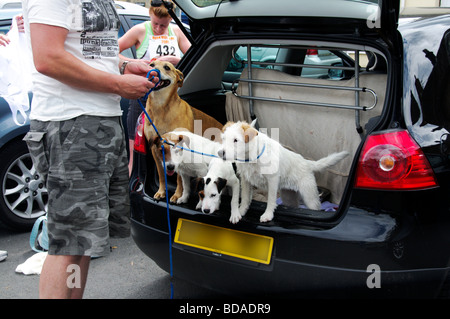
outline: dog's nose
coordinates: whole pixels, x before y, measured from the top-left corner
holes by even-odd
[[[218,151],[218,156],[222,158],[225,158],[225,151],[222,149]]]
[[[169,164],[168,166],[167,164],[167,169],[171,171],[173,171],[175,169],[175,165],[173,164]]]
[[[209,214],[210,213],[210,209],[205,209],[202,211],[206,214]]]

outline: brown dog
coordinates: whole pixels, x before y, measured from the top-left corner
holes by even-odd
[[[203,134],[208,128],[216,128],[221,129],[223,125],[213,118],[206,114],[192,107],[185,101],[180,98],[176,90],[183,85],[184,76],[181,71],[177,70],[170,62],[164,61],[154,61],[149,66],[160,71],[161,76],[160,83],[149,95],[146,106],[146,110],[161,136],[168,132],[178,129],[183,129],[194,133],[194,120],[201,120],[201,132]],[[156,145],[152,143],[157,134],[148,119],[145,120],[144,132],[147,140],[151,146],[152,154],[155,161],[159,177],[159,188],[153,197],[157,199],[165,198],[165,180],[163,167],[156,150]],[[182,189],[182,184],[181,177],[177,175],[177,191],[170,199],[171,202],[176,202],[181,195]],[[196,127],[196,132],[199,131]]]

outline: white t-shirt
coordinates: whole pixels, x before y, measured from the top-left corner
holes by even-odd
[[[118,67],[119,63],[118,30],[120,26],[119,18],[112,0],[23,0],[25,31],[29,38],[29,23],[39,23],[62,27],[69,30],[65,43],[65,47],[68,52],[92,67],[114,74],[120,73]],[[35,69],[32,74],[33,86],[33,97],[30,118],[43,121],[58,121],[70,119],[82,115],[105,116],[120,116],[122,112],[120,106],[120,96],[113,94],[108,94],[79,89],[72,87],[39,73]]]

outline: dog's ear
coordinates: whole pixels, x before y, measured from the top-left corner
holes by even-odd
[[[227,180],[223,178],[220,178],[219,176],[215,182],[217,186],[217,187],[219,194],[226,185],[227,183]]]
[[[184,135],[179,135],[178,139],[178,143],[177,144],[181,143],[181,146],[183,146],[183,143],[188,149],[190,146],[190,138],[188,136]]]
[[[176,69],[177,78],[177,82],[179,87],[182,87],[184,82],[184,76],[182,72],[180,70]]]
[[[257,134],[258,136],[258,131],[253,127],[247,124],[243,124],[242,129],[243,127],[244,133],[244,137],[245,143],[247,143],[253,139]]]
[[[151,142],[151,145],[154,145],[159,146],[160,139],[159,136],[156,136],[152,138],[150,142]]]
[[[251,123],[250,126],[254,128],[256,127],[257,119],[256,117]]]
[[[200,200],[203,200],[205,196],[204,189],[204,179],[202,178],[198,178],[197,181],[196,190],[198,193],[198,197],[199,195]]]

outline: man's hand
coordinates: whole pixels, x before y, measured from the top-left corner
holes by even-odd
[[[148,73],[148,72],[152,70],[149,65],[149,64],[142,62],[131,62],[129,63],[128,63],[125,69],[124,74],[131,74],[143,76],[147,77]],[[150,80],[155,84],[159,82],[158,73],[154,71],[150,73],[149,80]]]
[[[155,71],[151,72],[149,78],[147,78],[147,75],[151,69],[149,65],[145,63],[141,62],[133,62],[135,61],[127,63],[123,76],[125,81],[121,88],[123,89],[123,93],[119,94],[122,96],[129,99],[136,99],[142,97],[157,84],[159,80],[158,75]]]
[[[143,76],[147,76],[148,73],[151,69],[149,65],[143,62],[134,61],[130,61],[126,66],[124,72],[124,74],[133,74]]]
[[[148,72],[144,76],[140,76],[132,74],[125,74],[121,76],[121,82],[120,80],[119,90],[118,94],[123,97],[129,99],[137,99],[142,97],[146,95],[151,89],[155,87],[156,83],[158,82],[158,78],[156,77],[151,81],[148,80],[146,76]],[[156,72],[152,72],[156,75],[157,76]]]

